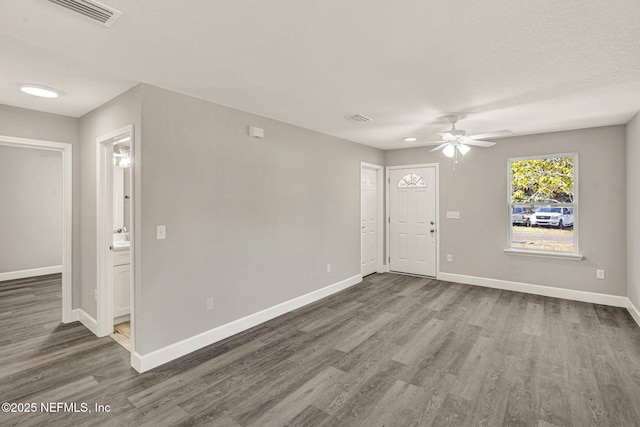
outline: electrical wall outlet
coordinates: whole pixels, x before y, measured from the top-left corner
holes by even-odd
[[[331,271],[331,264],[327,264],[326,267],[327,274],[328,273],[332,272]]]
[[[209,297],[211,298],[207,298],[206,303],[206,311],[213,310],[213,306],[214,300],[213,302],[213,297]]]
[[[605,278],[605,270],[601,270],[600,269],[596,270],[596,278],[599,279],[604,280]]]
[[[452,262],[453,260],[453,258],[451,254],[447,254],[446,258],[447,260],[447,262]]]
[[[158,225],[160,226],[157,226],[157,240],[166,239],[166,226],[162,225]]]

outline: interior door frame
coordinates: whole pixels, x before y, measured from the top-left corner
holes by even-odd
[[[384,167],[380,165],[363,162],[361,162],[360,173],[360,181],[362,176],[362,171],[365,169],[376,170],[376,176],[377,198],[376,204],[377,216],[377,234],[376,273],[382,273],[385,271],[384,266],[384,243],[383,239],[384,235],[384,203],[383,199],[384,189]],[[362,197],[360,197],[360,225],[362,224]],[[360,259],[362,259],[362,236],[360,235],[361,246],[360,249]],[[362,195],[362,184],[360,190],[360,196]],[[361,267],[361,275],[362,273],[362,265]]]
[[[439,207],[440,203],[439,186],[439,163],[426,163],[424,164],[415,164],[391,166],[387,166],[385,169],[386,178],[385,204],[386,234],[385,232],[386,243],[385,247],[387,256],[386,258],[385,271],[390,272],[390,186],[390,171],[393,170],[431,167],[435,167],[435,195],[436,233],[436,252],[435,256],[436,270],[436,278],[439,278],[440,272],[440,217],[439,215],[440,211]]]
[[[72,145],[69,143],[5,136],[0,136],[0,145],[4,146],[45,150],[56,151],[61,153],[62,161],[62,323],[69,323],[74,321],[72,305],[72,291],[73,287],[72,282],[72,212],[73,208],[72,197],[72,192],[73,188],[72,181]]]
[[[99,136],[96,140],[96,176],[97,200],[96,213],[97,261],[96,269],[97,299],[97,336],[107,336],[113,332],[114,325],[113,276],[113,252],[110,248],[113,237],[113,205],[112,160],[113,146],[111,142],[114,138],[128,134],[130,135],[130,153],[131,159],[130,186],[129,190],[133,201],[129,203],[130,225],[130,260],[131,264],[130,281],[131,358],[132,362],[135,349],[135,303],[135,285],[134,281],[135,273],[135,224],[134,207],[136,199],[134,188],[136,160],[135,153],[135,138],[134,125],[131,124]]]

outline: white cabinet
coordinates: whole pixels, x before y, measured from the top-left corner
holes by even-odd
[[[130,249],[126,248],[127,249],[116,249],[113,253],[113,266],[117,266],[121,265],[130,264]]]
[[[130,258],[130,250],[126,250],[122,251],[116,251],[113,258],[114,262],[113,270],[114,304],[114,318],[116,318],[130,314],[130,306],[131,302],[130,291],[130,275],[131,271]]]

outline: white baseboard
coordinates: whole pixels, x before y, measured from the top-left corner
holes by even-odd
[[[114,325],[117,325],[121,323],[128,322],[132,319],[130,319],[130,314],[126,314],[126,315],[119,316],[114,318]]]
[[[640,311],[634,305],[628,297],[627,299],[627,303],[626,307],[629,312],[639,327],[640,325]]]
[[[143,355],[136,352],[132,353],[132,366],[139,372],[144,372],[197,350],[217,342],[258,325],[293,310],[309,304],[350,287],[362,281],[362,276],[359,274],[312,292],[279,304],[191,337]]]
[[[81,309],[74,309],[72,312],[72,316],[73,320],[78,320],[93,333],[97,336],[97,321],[91,316]]]
[[[143,373],[144,371],[142,365],[144,356],[141,355],[137,352],[135,351],[131,353],[131,355],[130,362],[132,367],[139,373]],[[148,367],[147,370],[152,369],[151,367]]]
[[[0,273],[0,281],[13,280],[25,278],[51,274],[62,273],[62,264],[57,266],[53,266],[31,269]]]
[[[592,303],[607,305],[618,307],[628,307],[627,303],[630,302],[627,297],[613,295],[574,290],[545,286],[517,282],[494,279],[440,272],[438,276],[439,280],[455,282],[466,284],[513,291],[578,301]]]

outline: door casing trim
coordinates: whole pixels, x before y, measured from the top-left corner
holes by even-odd
[[[68,323],[74,321],[72,310],[73,293],[72,276],[73,272],[72,265],[73,256],[72,247],[72,240],[73,220],[72,215],[73,209],[72,194],[73,190],[72,177],[73,173],[72,144],[59,142],[6,136],[0,136],[0,145],[5,146],[56,151],[61,152],[63,173],[62,180],[62,292],[62,323]]]
[[[137,167],[139,168],[139,157],[136,150],[138,142],[136,141],[134,125],[131,124],[96,137],[96,217],[97,251],[96,280],[98,299],[97,303],[96,336],[106,336],[113,332],[114,318],[112,263],[112,252],[107,248],[112,242],[112,218],[113,212],[112,199],[112,183],[108,186],[106,180],[112,179],[111,171],[104,166],[111,161],[112,147],[107,148],[105,144],[116,137],[126,134],[130,134],[130,153],[132,160],[130,186],[129,190],[133,201],[130,205],[129,212],[131,220],[129,233],[131,242],[130,249],[130,260],[131,264],[130,283],[131,358],[130,359],[133,367],[136,340],[135,327],[135,276],[136,266],[135,259],[136,239],[135,202],[138,196],[135,192]],[[111,275],[111,279],[107,280],[107,275]]]
[[[385,272],[384,263],[384,205],[383,196],[385,187],[384,186],[384,167],[381,165],[372,164],[364,162],[361,162],[360,174],[361,177],[364,169],[376,170],[377,199],[376,203],[377,217],[377,235],[376,272],[381,273]],[[360,191],[360,208],[361,212],[360,219],[360,224],[362,224],[362,184],[361,182]],[[360,260],[362,260],[362,237],[360,233],[360,239],[361,243],[360,250]],[[361,264],[361,275],[362,273],[362,262]]]

